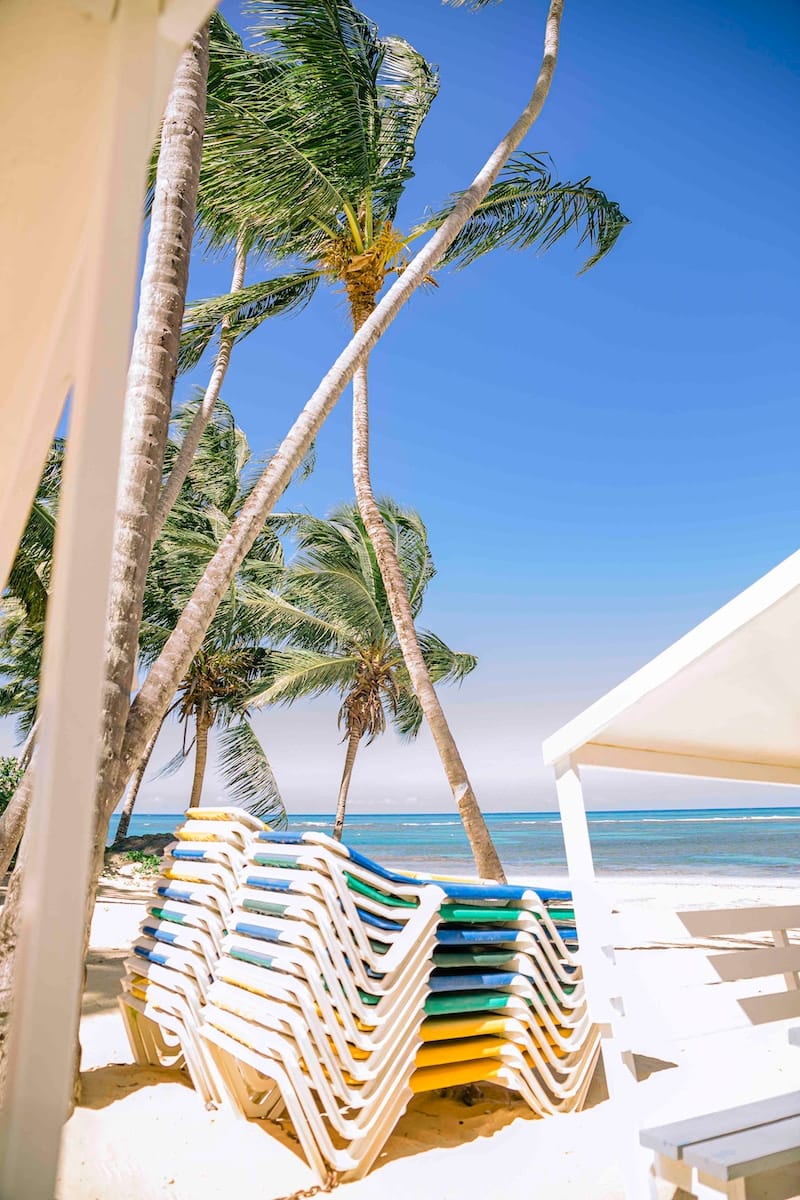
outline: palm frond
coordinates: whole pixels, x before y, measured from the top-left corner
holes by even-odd
[[[178,373],[182,374],[193,369],[199,364],[217,329],[219,324],[210,324],[203,325],[184,326],[181,335],[178,357]]]
[[[591,186],[589,177],[572,184],[554,180],[545,157],[525,152],[510,159],[496,182],[445,254],[442,263],[463,268],[485,254],[500,247],[524,250],[536,245],[543,253],[573,229],[578,233],[577,245],[589,244],[594,251],[579,272],[587,271],[609,253],[629,221],[616,202],[612,201],[601,191]],[[452,210],[453,202],[432,216],[419,230],[439,227]]]
[[[249,722],[243,720],[219,731],[217,739],[219,770],[225,785],[226,801],[232,805],[242,807],[275,829],[285,829],[289,821],[277,782],[264,750]]]
[[[324,118],[339,143],[335,150],[331,147],[328,153],[336,156],[338,169],[345,163],[352,193],[358,194],[369,182],[375,170],[379,132],[376,121],[377,81],[385,51],[376,26],[348,0],[250,0],[249,8],[260,17],[260,23],[254,31],[257,40],[283,62],[301,67],[304,87],[325,100]],[[318,158],[321,147],[314,145]]]
[[[195,743],[194,737],[188,744],[184,746],[166,762],[163,766],[158,769],[153,778],[158,779],[168,778],[176,774],[181,768],[187,760],[189,754]]]
[[[461,682],[477,665],[477,659],[474,655],[453,651],[436,635],[428,631],[421,631],[418,636],[420,646],[433,682]]]
[[[312,297],[320,277],[315,270],[302,270],[249,285],[236,292],[196,302],[188,306],[185,314],[179,356],[179,370],[184,371],[195,367],[225,317],[229,318],[229,333],[238,340],[248,336],[268,318],[302,310]]]
[[[412,741],[419,733],[424,717],[423,710],[409,683],[408,686],[400,689],[395,708],[392,717],[392,725],[403,740]]]
[[[22,605],[31,624],[42,626],[45,618],[55,537],[57,509],[63,467],[65,443],[63,439],[56,438],[51,445],[35,497],[6,583],[5,594],[14,598]]]
[[[305,562],[300,562],[287,570],[284,593],[295,606],[305,609],[328,623],[348,630],[350,639],[354,642],[381,641],[385,635],[387,625],[385,605],[378,601],[370,589],[370,582],[360,572],[321,565],[306,568]]]
[[[316,439],[311,441],[303,458],[296,471],[295,476],[299,482],[305,482],[310,478],[317,466],[317,446]]]
[[[217,737],[219,770],[225,787],[225,801],[234,806],[242,807],[275,829],[285,829],[289,821],[277,782],[264,750],[249,722],[243,720],[219,731]]]
[[[320,695],[332,688],[342,689],[351,682],[359,661],[358,656],[345,654],[335,655],[324,655],[302,649],[292,649],[273,653],[270,657],[270,670],[260,686],[255,685],[248,702],[257,706],[273,703],[291,703],[300,698]]]
[[[355,640],[359,632],[357,628],[342,621],[336,622],[322,617],[310,607],[292,603],[287,595],[265,590],[243,601],[259,612],[264,630],[264,636],[277,644],[289,642],[295,647],[322,653],[329,648]]]
[[[377,178],[373,188],[373,204],[383,220],[394,220],[405,185],[413,175],[412,165],[416,150],[416,139],[439,89],[438,69],[432,65],[409,43],[398,37],[383,38],[384,54],[379,82],[380,110],[380,134]]]
[[[29,733],[36,720],[38,701],[38,686],[41,669],[43,638],[43,628],[41,624],[31,625],[23,605],[11,597],[6,597],[3,602],[2,618],[0,624],[0,716],[7,716],[16,718],[18,735],[21,741]]]
[[[442,0],[445,4],[451,7],[467,7],[475,11],[477,11],[483,8],[499,4],[502,0]]]
[[[8,594],[16,599],[24,608],[28,621],[32,624],[43,626],[46,613],[48,594],[47,584],[42,577],[40,563],[27,551],[24,542],[19,549],[10,569],[6,586]]]
[[[204,231],[211,245],[229,245],[237,228],[248,227],[255,250],[295,252],[321,243],[326,236],[319,223],[355,204],[368,185],[376,163],[378,134],[376,81],[383,50],[374,25],[346,0],[311,0],[295,3],[253,3],[249,5],[258,22],[253,35],[263,54],[212,42],[212,57],[220,86],[210,107],[205,132],[199,206]]]

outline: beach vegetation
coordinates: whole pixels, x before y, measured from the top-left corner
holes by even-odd
[[[387,281],[405,272],[413,242],[443,226],[458,206],[459,196],[409,228],[398,225],[398,211],[413,170],[417,139],[439,89],[438,72],[409,43],[398,37],[381,37],[375,25],[348,2],[308,4],[301,0],[253,5],[261,19],[260,38],[267,55],[238,53],[230,58],[231,92],[241,98],[234,114],[223,114],[209,133],[204,161],[206,186],[213,180],[214,204],[225,214],[216,235],[221,241],[233,215],[276,255],[294,257],[307,265],[307,278],[322,278],[344,292],[355,331],[371,314]],[[627,222],[618,205],[584,179],[572,184],[555,180],[546,156],[521,153],[508,162],[437,265],[463,267],[499,247],[548,249],[571,230],[593,250],[584,270],[609,253]],[[411,604],[395,549],[373,491],[369,452],[368,359],[364,358],[353,375],[353,476],[358,509],[372,545],[411,685],[423,710],[472,845],[481,875],[502,879],[502,869],[416,635]],[[187,318],[189,348],[225,322],[234,330],[244,320],[250,331],[259,321],[260,285],[190,306]],[[433,272],[422,282],[436,284]]]
[[[22,777],[23,769],[18,758],[12,755],[10,756],[0,756],[0,813],[4,812]]]
[[[209,734],[213,727],[217,731],[218,769],[227,804],[240,805],[278,829],[286,826],[286,813],[272,769],[250,721],[250,696],[255,682],[263,677],[270,652],[265,642],[270,630],[269,616],[264,612],[264,596],[280,579],[284,565],[280,534],[284,525],[274,520],[263,527],[223,596],[205,638],[178,687],[170,708],[184,727],[183,744],[165,770],[176,770],[194,749],[194,772],[189,806],[200,805],[208,755]],[[252,475],[252,458],[247,440],[226,405],[218,401],[211,420],[206,424],[186,479],[153,551],[145,594],[139,656],[145,668],[160,655],[201,572],[227,535],[248,493]],[[176,437],[167,448],[166,471],[180,454],[182,438],[193,425],[197,403],[184,407],[176,422]]]
[[[157,855],[134,849],[125,852],[125,857],[129,862],[134,864],[138,873],[145,874],[151,874],[157,872],[160,866],[160,859]]]
[[[134,687],[146,574],[155,538],[192,237],[194,231],[204,125],[209,31],[201,28],[181,58],[163,124],[128,383],[115,542],[113,548],[101,738],[90,893],[87,899],[86,937],[110,819],[132,773],[142,759],[202,644],[225,594],[323,424],[355,372],[413,294],[431,279],[432,272],[469,222],[540,113],[549,92],[557,59],[563,0],[550,0],[545,26],[544,48],[531,96],[466,189],[457,194],[416,255],[398,264],[391,283],[328,371],[255,483],[194,587],[174,627],[137,691]],[[326,17],[317,24],[312,53],[319,58],[324,48],[316,36],[326,30],[335,41],[347,6],[342,0],[254,6],[286,17],[282,44],[291,59],[291,27],[304,37],[304,18]],[[10,999],[21,880],[21,864],[17,864],[0,922],[0,1059]],[[34,758],[2,819],[0,834],[4,852],[19,839],[30,798]],[[479,872],[492,875],[497,858],[468,784],[454,795],[463,817],[469,805],[486,836],[476,842],[465,816]],[[336,116],[347,108],[347,99],[329,88],[309,98]],[[238,214],[252,239],[252,218],[245,209],[253,194],[237,183]],[[288,98],[301,75],[281,66],[278,70]],[[282,225],[291,194],[284,189],[277,215]],[[351,149],[333,127],[334,141],[347,159]],[[360,231],[370,218],[356,212]],[[262,195],[251,214],[263,213]],[[338,225],[325,231],[335,241]],[[283,119],[283,109],[276,105],[274,117]],[[361,103],[351,92],[350,109]],[[243,114],[232,113],[233,127]]]
[[[404,740],[416,737],[423,720],[423,711],[413,687],[399,641],[375,549],[356,504],[338,508],[327,520],[301,515],[294,529],[298,549],[277,590],[264,598],[263,606],[272,639],[285,645],[269,654],[267,674],[250,698],[255,705],[291,703],[301,698],[335,692],[341,697],[338,720],[346,748],[332,835],[341,840],[350,783],[359,746],[370,743],[390,725]],[[425,526],[417,513],[384,499],[380,505],[381,520],[393,540],[414,620],[419,616],[426,589],[435,573]],[[436,634],[422,630],[418,639],[429,673],[435,682],[461,681],[477,665],[474,655],[453,651]]]

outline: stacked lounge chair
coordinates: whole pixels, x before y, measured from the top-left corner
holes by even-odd
[[[262,829],[246,837],[228,878],[240,885],[221,922],[225,929],[214,964],[204,959],[206,986],[176,1034],[189,1070],[212,1081],[214,1099],[222,1089],[244,1116],[266,1118],[288,1113],[307,1159],[323,1179],[332,1171],[347,1179],[367,1172],[414,1093],[489,1080],[515,1091],[539,1114],[579,1108],[589,1085],[599,1042],[588,1020],[575,952],[574,920],[569,893],[396,873],[318,832],[281,834]],[[195,813],[180,832],[177,850],[192,845]],[[143,949],[150,954],[163,951],[142,928]],[[170,889],[175,882],[171,867],[164,873]],[[153,1000],[146,1017],[158,1023]]]
[[[226,1095],[203,1042],[198,1038],[202,1011],[234,905],[242,873],[247,862],[249,845],[266,826],[241,809],[189,809],[185,823],[176,831],[176,841],[166,848],[152,901],[127,961],[120,1006],[130,1045],[137,1064],[170,1067],[186,1066],[195,1087],[208,1105],[218,1105]]]

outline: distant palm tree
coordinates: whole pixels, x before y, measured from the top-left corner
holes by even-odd
[[[184,743],[168,767],[177,768],[193,748],[195,752],[191,805],[200,804],[205,774],[210,730],[218,730],[219,766],[228,802],[241,805],[278,828],[286,824],[285,809],[267,757],[249,721],[249,698],[254,681],[263,677],[269,652],[263,646],[267,625],[260,597],[277,582],[283,569],[282,546],[272,522],[260,534],[225,593],[205,639],[178,688],[170,708],[184,724]],[[140,637],[140,656],[145,667],[158,657],[202,571],[225,536],[248,494],[250,453],[246,438],[225,405],[218,401],[212,420],[206,426],[186,481],[153,550]],[[177,422],[183,434],[191,426],[197,406],[186,406]],[[179,439],[168,446],[167,471],[180,451]]]
[[[183,748],[170,765],[176,768],[195,747],[195,769],[191,803],[199,803],[206,764],[209,732],[214,725],[219,729],[220,767],[228,796],[274,824],[285,824],[285,812],[272,771],[248,720],[248,698],[254,681],[263,677],[267,652],[263,647],[265,624],[257,599],[281,576],[282,548],[272,523],[259,537],[222,600],[216,618],[168,710],[178,713],[186,728]],[[140,658],[144,668],[159,654],[200,574],[218,546],[247,495],[250,453],[243,432],[236,427],[229,409],[220,402],[212,422],[206,428],[188,478],[154,548],[145,590],[144,616],[140,632]],[[64,444],[59,438],[52,447],[0,612],[0,716],[15,716],[21,737],[30,737],[36,718],[45,615]],[[124,836],[163,721],[131,781],[116,833],[117,840]],[[167,445],[167,471],[180,452],[182,436],[193,420],[197,404],[189,404],[176,419],[177,436]]]
[[[204,164],[205,184],[229,227],[233,213],[276,252],[301,258],[320,276],[344,287],[356,331],[371,314],[387,278],[403,272],[408,262],[408,247],[418,237],[442,226],[459,202],[458,198],[406,232],[396,225],[399,204],[412,171],[418,135],[438,90],[438,73],[402,38],[380,38],[376,27],[347,0],[285,0],[256,3],[252,6],[262,14],[262,37],[270,53],[232,55],[229,73],[238,101],[208,136]],[[584,179],[574,184],[554,181],[544,155],[520,154],[512,158],[439,263],[464,266],[498,246],[547,249],[572,229],[594,249],[585,270],[610,251],[627,222],[618,205]],[[368,364],[364,361],[354,374],[353,469],[357,504],[374,549],[410,679],[429,724],[482,875],[502,878],[502,869],[419,645],[400,568],[373,492],[369,462]],[[204,337],[221,322],[253,321],[259,290],[243,290],[189,307],[189,337]]]
[[[412,686],[394,626],[377,558],[356,505],[340,507],[326,520],[306,516],[297,520],[298,554],[278,590],[263,602],[272,638],[290,642],[286,648],[272,652],[263,686],[251,694],[253,704],[286,703],[335,690],[340,694],[339,724],[347,743],[334,824],[334,837],[341,838],[350,783],[358,748],[364,738],[368,744],[391,724],[403,738],[414,738],[424,717]],[[381,503],[381,516],[392,538],[415,618],[419,614],[427,585],[435,572],[424,525],[418,515],[387,500]],[[437,682],[463,679],[477,664],[474,656],[453,651],[433,633],[423,632],[418,637],[430,676]]]
[[[21,739],[31,740],[36,721],[46,608],[49,591],[58,504],[64,453],[64,439],[56,438],[51,446],[29,516],[0,603],[0,716],[14,716]],[[23,752],[23,761],[27,760],[27,752]]]

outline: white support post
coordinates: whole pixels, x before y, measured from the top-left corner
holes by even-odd
[[[771,934],[774,944],[778,948],[788,948],[791,944],[786,930],[772,930]],[[788,991],[794,991],[800,989],[800,973],[796,972],[788,972],[783,976],[786,987]]]
[[[626,1200],[646,1200],[650,1191],[643,1157],[638,1144],[638,1125],[632,1055],[620,1037],[624,1028],[624,1006],[618,985],[610,909],[597,884],[580,775],[577,764],[570,758],[555,765],[556,785],[579,943],[579,955],[590,1018],[600,1027],[602,1056],[610,1099],[619,1114],[615,1126],[618,1136],[619,1165],[623,1174]]]
[[[96,770],[100,724],[105,628],[126,377],[141,226],[141,200],[152,135],[151,105],[158,46],[159,0],[124,0],[115,8],[108,44],[106,84],[98,100],[105,114],[104,135],[98,147],[93,201],[86,225],[77,329],[76,366],[41,686],[39,753],[30,821],[15,977],[16,989],[9,1038],[7,1101],[0,1130],[0,1199],[5,1200],[53,1200],[61,1132],[69,1107],[73,1084],[74,1042],[83,973],[82,954],[87,888],[94,829]]]

